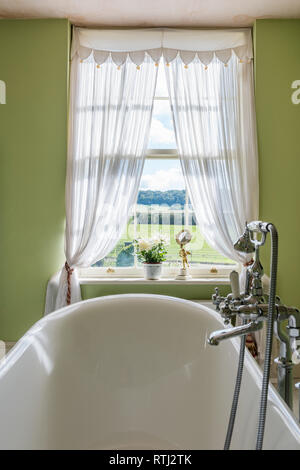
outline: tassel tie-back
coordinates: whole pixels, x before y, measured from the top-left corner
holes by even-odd
[[[258,349],[256,341],[252,333],[249,333],[246,337],[246,346],[251,354],[256,360],[258,356]]]
[[[71,269],[69,265],[66,261],[65,263],[65,269],[67,273],[67,283],[68,285],[66,299],[67,305],[70,305],[71,303],[71,277],[73,273],[74,269],[72,267]]]
[[[251,260],[243,264],[245,265],[242,266],[247,267],[248,267],[254,263],[254,259],[252,257]]]

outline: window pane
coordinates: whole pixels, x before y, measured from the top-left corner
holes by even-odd
[[[162,234],[170,240],[167,257],[166,265],[177,264],[179,250],[175,240],[175,234],[184,227],[184,222],[183,211],[185,203],[185,186],[179,160],[177,159],[147,159],[145,165],[137,203],[137,238],[151,238],[158,234]]]
[[[131,216],[126,228],[121,238],[113,250],[103,259],[97,262],[92,266],[97,267],[113,267],[111,268],[120,267],[133,267],[135,263],[134,260],[134,250],[133,246],[134,234],[134,218],[135,217]]]
[[[201,264],[234,264],[234,262],[224,257],[209,246],[204,239],[197,225],[195,215],[192,207],[190,203],[186,203],[186,195],[184,179],[178,159],[148,159],[145,164],[144,170],[137,202],[137,238],[150,238],[154,236],[158,233],[165,235],[170,241],[168,248],[167,261],[165,264],[171,266],[176,266],[180,264],[179,253],[179,247],[175,239],[177,233],[186,227],[192,234],[192,240],[188,246],[188,250],[192,253],[189,257],[190,265],[195,267]]]
[[[176,149],[176,145],[172,119],[171,110],[169,100],[155,100],[154,103],[152,119],[150,133],[149,145],[147,146],[151,149]]]
[[[142,190],[162,191],[173,190],[185,190],[185,185],[181,168],[180,163],[178,158],[168,158],[164,159],[158,158],[152,158],[145,161],[143,173],[140,186],[140,191],[138,201],[140,200],[140,194]]]
[[[149,145],[147,146],[151,149],[176,149],[175,135],[174,132],[170,104],[165,73],[165,69],[162,58],[161,59],[158,72],[157,84],[156,86],[154,103],[150,134]],[[167,100],[161,100],[156,98],[167,98]]]
[[[205,241],[197,225],[195,215],[191,204],[186,203],[186,195],[184,179],[178,159],[157,159],[146,159],[135,211],[135,220],[132,216],[122,237],[118,244],[106,258],[96,264],[97,266],[114,267],[127,267],[134,266],[135,260],[132,242],[136,238],[143,238],[150,239],[161,233],[170,240],[165,266],[176,267],[180,265],[179,252],[179,247],[175,239],[177,233],[184,228],[188,229],[192,234],[192,240],[187,249],[191,252],[189,259],[191,268],[206,265],[219,264],[223,265],[236,264],[231,260],[226,258],[211,248]]]
[[[157,79],[157,83],[155,92],[155,96],[158,97],[169,97],[168,89],[167,84],[165,70],[164,62],[162,57],[159,64],[159,66]]]

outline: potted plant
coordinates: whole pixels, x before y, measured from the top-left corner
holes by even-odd
[[[167,250],[166,248],[167,242],[161,235],[150,240],[141,239],[135,240],[136,249],[138,260],[142,262],[144,267],[144,275],[145,279],[150,280],[156,280],[160,279],[161,274],[162,270],[162,262],[166,260],[166,256]]]

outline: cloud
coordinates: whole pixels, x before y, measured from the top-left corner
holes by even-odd
[[[158,118],[163,117],[167,118],[170,122],[172,119],[172,117],[170,103],[168,100],[155,100],[154,103],[153,116]]]
[[[154,117],[153,116],[150,135],[150,147],[156,146],[154,147],[159,148],[164,148],[167,146],[173,145],[174,148],[175,146],[175,138],[173,130],[172,130],[168,128],[159,120]]]
[[[167,170],[159,170],[151,174],[143,174],[141,181],[141,190],[148,190],[165,191],[174,189],[181,190],[185,189],[184,179],[180,168],[171,168]]]

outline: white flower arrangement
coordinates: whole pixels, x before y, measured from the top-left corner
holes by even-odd
[[[159,264],[166,260],[166,256],[167,252],[166,246],[169,242],[165,236],[159,234],[148,240],[142,239],[135,240],[135,244],[137,252],[138,258],[141,261],[146,264]]]

